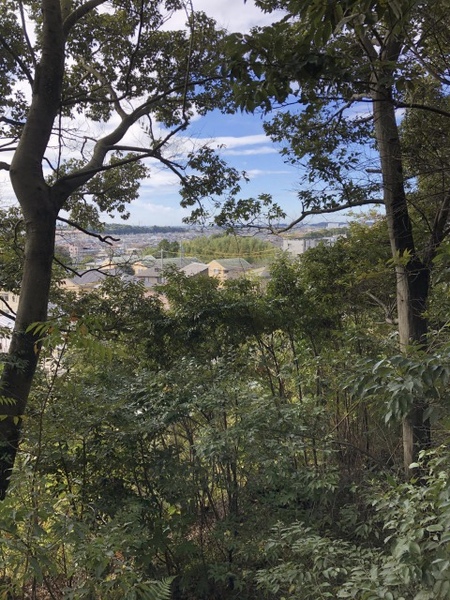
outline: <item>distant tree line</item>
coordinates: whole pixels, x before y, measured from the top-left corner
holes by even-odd
[[[177,241],[171,242],[164,238],[155,246],[147,247],[144,252],[148,254],[159,255],[162,250],[165,256],[171,257],[180,255],[189,256],[194,256],[199,260],[207,263],[214,259],[235,258],[242,258],[253,264],[259,262],[264,263],[271,262],[275,257],[278,249],[270,243],[260,238],[221,234],[214,234],[210,236],[201,236],[181,243]]]
[[[183,254],[194,255],[204,262],[208,262],[217,258],[242,258],[251,263],[266,262],[270,262],[276,256],[277,248],[269,242],[253,236],[248,237],[233,235],[225,235],[220,234],[216,235],[199,237],[183,243]]]

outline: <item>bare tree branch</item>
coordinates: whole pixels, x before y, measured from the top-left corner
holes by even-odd
[[[440,245],[448,234],[447,226],[450,218],[450,194],[447,193],[444,198],[439,209],[436,213],[434,220],[428,245],[425,252],[424,260],[424,264],[430,267],[432,261],[436,255],[436,250]]]
[[[23,126],[26,124],[23,122],[14,120],[4,116],[1,116],[0,118],[0,122],[3,122],[13,126]]]
[[[338,206],[329,208],[320,208],[316,209],[308,210],[303,209],[301,215],[296,219],[290,223],[286,227],[279,229],[272,229],[274,233],[282,233],[290,230],[309,216],[335,213],[340,211],[360,207],[358,206],[373,205],[382,205],[384,204],[383,200],[371,200],[361,201],[357,203],[350,203],[342,204]]]
[[[106,170],[134,162],[140,159],[154,157],[161,160],[160,152],[163,146],[173,137],[178,133],[186,128],[188,124],[187,119],[182,122],[157,143],[154,148],[142,149],[142,155],[137,157],[128,158],[115,162],[114,165],[104,165],[103,162],[107,153],[118,149],[115,144],[121,140],[127,132],[131,126],[147,113],[154,101],[150,100],[139,107],[129,115],[124,118],[114,131],[96,142],[91,160],[82,168],[70,174],[64,175],[55,183],[53,188],[56,194],[60,196],[60,205],[62,206],[68,196],[91,179],[93,175]]]
[[[120,241],[120,238],[115,238],[109,235],[105,236],[101,236],[100,234],[92,232],[84,228],[75,222],[72,221],[59,216],[57,218],[58,221],[62,221],[84,233],[92,237],[94,237],[107,244],[112,246],[112,242],[116,242]]]
[[[120,104],[120,100],[110,82],[108,82],[104,76],[96,69],[92,66],[87,64],[81,57],[80,60],[82,64],[84,69],[93,75],[102,85],[105,88],[109,91],[113,103],[117,113],[122,119],[126,118],[127,114],[124,110]]]
[[[377,305],[382,309],[385,315],[385,322],[389,324],[393,324],[397,322],[394,316],[395,314],[395,302],[392,306],[385,303],[380,299],[369,291],[365,291],[366,295]]]
[[[6,306],[9,312],[10,313],[7,313],[4,311],[0,309],[0,314],[9,318],[13,320],[15,320],[15,319],[13,315],[17,314],[15,312],[10,305],[4,298],[0,296],[0,299],[2,303]]]
[[[32,75],[28,68],[26,64],[19,55],[17,55],[8,43],[4,37],[0,35],[0,43],[4,48],[7,52],[14,60],[20,68],[22,72],[25,76],[31,86],[33,86],[34,82]]]
[[[412,109],[421,110],[441,115],[445,117],[450,118],[450,111],[427,105],[416,103],[398,102],[394,100],[393,102],[396,108]]]
[[[15,317],[11,314],[7,312],[0,309],[0,315],[1,315],[13,321],[15,321]],[[6,305],[6,302],[5,303]]]
[[[36,58],[34,52],[34,50],[29,37],[26,25],[25,13],[22,0],[19,0],[19,9],[21,17],[23,34],[26,42],[27,47],[30,53],[32,61],[34,68],[36,68]]]

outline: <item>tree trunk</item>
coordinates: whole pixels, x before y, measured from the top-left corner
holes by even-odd
[[[425,349],[427,342],[427,321],[424,314],[428,298],[430,283],[430,268],[420,260],[416,253],[404,186],[403,166],[398,127],[391,95],[391,89],[375,83],[373,95],[373,104],[376,139],[381,162],[384,200],[393,259],[396,265],[396,279],[399,339],[402,352],[407,352],[410,346],[415,345]],[[423,416],[427,406],[425,399],[413,405],[403,421],[403,450],[405,473],[410,474],[409,465],[417,460],[419,451],[430,444],[430,424]]]
[[[24,413],[37,363],[40,343],[37,335],[26,330],[32,323],[46,321],[54,248],[56,216],[51,214],[26,223],[26,242],[24,270],[18,311],[10,349],[9,357],[4,369],[1,380],[2,405],[1,407],[2,417],[7,416],[0,421],[0,499],[4,498],[20,440],[21,420]]]
[[[45,181],[42,165],[54,122],[59,110],[64,69],[64,55],[65,39],[63,30],[60,0],[41,0],[42,18],[42,49],[40,61],[35,70],[33,84],[31,105],[10,168],[10,178],[24,217],[26,233],[25,257],[19,304],[8,360],[3,371],[0,383],[0,499],[4,498],[9,484],[9,480],[20,440],[21,423],[37,364],[40,343],[38,336],[27,330],[31,324],[46,321],[52,271],[57,213],[62,203],[52,195],[52,191]]]

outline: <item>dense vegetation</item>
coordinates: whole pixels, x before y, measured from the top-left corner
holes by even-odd
[[[0,507],[0,590],[14,598],[51,598],[146,599],[170,597],[187,600],[361,598],[447,598],[450,581],[448,562],[449,491],[445,424],[448,418],[449,337],[442,320],[447,302],[447,250],[443,253],[430,312],[435,352],[425,357],[418,351],[405,358],[396,352],[395,281],[390,269],[385,220],[372,225],[353,223],[348,238],[340,238],[334,246],[318,246],[296,261],[283,256],[272,265],[272,277],[265,290],[242,278],[219,287],[216,280],[172,274],[163,289],[171,307],[166,310],[156,297],[145,297],[139,285],[108,279],[101,289],[85,297],[58,299],[58,310],[39,334],[46,334],[41,366],[24,429],[24,442],[8,496]],[[405,408],[421,393],[430,399],[435,447],[424,455],[420,480],[403,481],[399,425]]]
[[[449,286],[449,0],[307,0],[254,0],[263,11],[284,10],[287,18],[246,35],[227,35],[188,3],[186,30],[168,30],[167,17],[185,4],[177,0],[137,1],[71,0],[0,2],[3,31],[0,37],[1,149],[13,158],[0,166],[9,173],[21,210],[2,212],[0,235],[1,287],[21,294],[9,353],[1,356],[0,475],[0,598],[7,600],[233,600],[314,600],[325,598],[444,600],[450,597],[449,387],[450,383]],[[60,266],[53,268],[56,220],[93,231],[102,215],[123,214],[152,166],[167,168],[180,179],[182,206],[192,208],[191,221],[210,218],[230,232],[236,226],[273,228],[285,215],[266,193],[245,200],[240,195],[241,174],[230,168],[208,147],[179,158],[172,143],[194,117],[212,109],[262,111],[272,118],[264,128],[302,175],[299,217],[374,204],[383,205],[386,216],[351,224],[347,237],[309,251],[296,261],[281,254],[271,264],[271,279],[262,283],[243,278],[219,284],[213,277],[188,278],[173,270],[157,295],[146,295],[142,286],[112,277],[90,294],[76,297],[59,289]],[[138,147],[123,146],[132,129],[146,137]],[[76,119],[83,119],[98,136],[81,138]],[[224,252],[234,237],[208,239]]]
[[[242,258],[253,264],[267,264],[276,256],[278,249],[271,243],[253,236],[249,236],[218,234],[214,234],[210,236],[200,236],[190,240],[184,241],[180,244],[178,241],[171,242],[165,239],[161,240],[154,248],[150,247],[146,249],[146,253],[158,256],[162,250],[165,256],[179,256],[181,253],[185,256],[192,256],[203,262],[207,263],[214,259],[235,258]]]

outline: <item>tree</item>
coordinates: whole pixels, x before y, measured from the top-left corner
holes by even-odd
[[[175,241],[171,242],[165,238],[159,242],[156,248],[156,250],[162,252],[167,253],[170,255],[176,255],[178,254],[180,249],[180,245],[178,241]]]
[[[98,226],[100,212],[126,214],[126,203],[137,196],[139,179],[149,174],[145,160],[166,167],[179,177],[185,189],[185,206],[192,206],[202,197],[212,194],[217,196],[239,188],[239,174],[232,169],[224,173],[225,165],[207,148],[187,157],[171,145],[177,134],[185,131],[195,110],[201,114],[214,106],[222,79],[218,68],[222,35],[205,15],[187,11],[187,30],[167,31],[166,22],[173,12],[184,8],[184,2],[176,0],[90,0],[75,2],[68,0],[4,1],[0,8],[3,26],[0,41],[2,102],[0,112],[2,151],[11,150],[11,163],[1,162],[1,168],[8,170],[14,191],[21,208],[25,229],[25,245],[20,300],[9,358],[4,367],[1,382],[2,416],[0,423],[0,498],[4,498],[20,437],[20,428],[39,354],[40,338],[29,326],[46,320],[54,252],[55,226],[62,209],[70,212],[69,222],[81,227]],[[132,128],[142,143],[130,145],[125,137]]]
[[[410,203],[413,182],[421,178],[424,161],[405,160],[398,111],[405,108],[408,115],[414,114],[415,126],[423,127],[427,115],[450,117],[444,101],[448,67],[444,49],[448,47],[448,2],[420,2],[413,0],[359,0],[352,2],[322,2],[318,0],[296,3],[285,0],[261,0],[256,3],[267,12],[279,8],[287,11],[287,16],[273,26],[257,30],[248,36],[235,35],[231,42],[234,54],[230,69],[235,80],[236,100],[241,107],[251,111],[261,107],[266,111],[288,100],[296,106],[297,110],[281,111],[265,128],[275,141],[284,143],[283,152],[288,162],[305,165],[304,185],[298,194],[304,206],[296,224],[310,214],[328,213],[356,206],[381,204],[385,206],[392,258],[396,273],[398,325],[400,346],[405,353],[412,346],[427,347],[427,320],[425,314],[430,287],[430,275],[437,250],[447,234],[450,200],[446,175],[440,164],[432,168],[441,175],[439,194],[418,189],[431,210],[414,212]],[[430,441],[430,427],[426,416],[427,402],[425,397],[410,407],[403,419],[404,460],[406,471]],[[422,215],[422,233],[418,236],[412,222],[412,210],[415,216]],[[431,80],[440,90],[438,97],[423,93]]]

